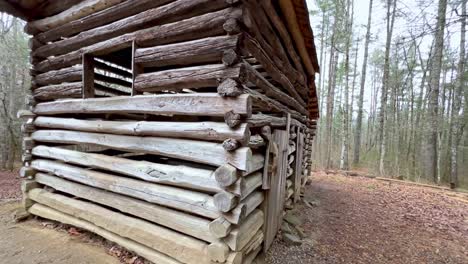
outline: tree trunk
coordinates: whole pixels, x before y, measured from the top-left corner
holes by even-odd
[[[425,121],[423,143],[421,156],[423,161],[423,174],[426,180],[431,180],[437,183],[437,166],[438,154],[437,150],[438,140],[438,110],[439,106],[438,102],[441,70],[444,42],[444,34],[446,15],[447,0],[439,0],[437,24],[435,35],[435,40],[434,53],[431,71],[430,74],[431,78],[430,83],[430,88],[428,108],[428,113]]]
[[[371,33],[372,10],[373,4],[373,0],[370,0],[369,5],[369,13],[368,17],[367,30],[365,42],[364,54],[364,58],[362,68],[360,88],[358,103],[358,111],[355,136],[354,149],[354,153],[353,164],[355,165],[359,164],[360,156],[361,132],[362,128],[363,111],[364,91],[366,78],[367,64],[369,52],[369,45]]]
[[[382,82],[381,103],[381,107],[379,119],[380,127],[379,136],[380,150],[379,167],[379,171],[380,175],[385,175],[384,166],[384,161],[386,149],[386,113],[388,93],[390,69],[390,55],[391,41],[393,32],[393,28],[395,19],[396,7],[396,0],[387,0],[387,35],[385,53],[384,72]],[[393,5],[393,12],[392,9],[392,3]]]
[[[462,117],[459,113],[461,106],[461,102],[462,90],[464,86],[465,60],[466,24],[466,16],[467,18],[466,6],[467,0],[463,0],[462,3],[461,28],[460,50],[459,55],[459,60],[457,70],[457,82],[452,101],[451,120],[452,118],[451,126],[451,130],[453,134],[450,147],[450,185],[452,189],[458,187],[458,168],[457,164],[458,156],[458,146],[460,141],[461,135],[461,125]],[[465,90],[465,100],[467,100],[466,95],[466,87]],[[466,116],[466,109],[465,114]]]

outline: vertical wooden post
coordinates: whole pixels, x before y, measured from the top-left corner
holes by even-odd
[[[83,54],[82,59],[82,65],[83,69],[82,78],[83,85],[82,90],[82,98],[93,98],[95,95],[94,81],[95,77],[94,70],[94,56],[90,54]]]
[[[138,74],[139,74],[143,73],[143,69],[141,65],[139,65],[135,62],[135,58],[137,47],[136,41],[133,41],[132,44],[132,56],[131,60],[132,74],[132,91],[131,95],[134,96],[142,93],[136,91],[135,86],[135,80]]]

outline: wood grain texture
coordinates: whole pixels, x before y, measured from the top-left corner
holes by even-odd
[[[211,193],[216,193],[222,190],[218,185],[214,177],[214,172],[211,170],[198,168],[187,166],[182,163],[178,165],[173,165],[134,160],[118,157],[99,154],[82,152],[54,147],[41,146],[37,146],[32,149],[32,154],[39,157],[59,160],[68,163],[104,170],[129,176],[136,179],[140,179],[145,181],[174,186]]]
[[[150,136],[185,138],[212,141],[217,141],[221,142],[229,138],[235,139],[241,142],[247,142],[250,136],[250,131],[246,122],[235,128],[231,128],[224,123],[220,122],[174,122],[152,121],[118,121],[96,120],[88,120],[68,118],[52,117],[40,116],[34,120],[34,125],[40,127],[81,131],[90,132],[107,133],[123,135]]]
[[[59,178],[54,176],[38,173],[35,179],[38,183],[51,187],[58,191],[66,193],[106,206],[111,207],[120,211],[172,229],[207,242],[216,242],[219,240],[210,234],[209,228],[210,222],[204,218],[195,216],[190,214],[149,203],[144,201],[117,194]]]
[[[47,206],[80,219],[90,222],[107,230],[145,245],[176,259],[183,262],[196,264],[201,263],[210,263],[206,250],[207,244],[201,241],[160,226],[132,217],[121,214],[91,203],[77,200],[62,195],[50,193],[41,189],[33,189],[28,193],[28,197],[33,200]]]
[[[126,151],[147,153],[197,162],[215,166],[219,166],[228,163],[241,170],[248,170],[252,165],[252,153],[250,149],[246,147],[240,148],[233,152],[226,152],[220,143],[207,142],[184,139],[180,139],[156,137],[142,137],[80,132],[60,130],[40,130],[33,133],[32,137],[35,141],[64,144],[91,144]]]
[[[157,204],[203,216],[212,219],[218,218],[220,215],[213,202],[212,196],[197,192],[179,188],[151,183],[99,172],[83,169],[79,167],[68,165],[53,161],[37,159],[33,161],[31,166],[39,171],[51,173],[69,180],[75,181],[83,184],[140,199],[148,202]]]
[[[34,109],[34,113],[41,115],[52,115],[70,113],[87,113],[91,114],[102,113],[138,113],[172,115],[220,116],[224,116],[225,113],[231,110],[238,114],[249,117],[252,111],[251,106],[251,100],[249,95],[244,95],[234,98],[224,98],[215,93],[205,93],[203,94],[176,94],[154,95],[146,95],[130,97],[125,96],[108,98],[99,98],[83,100],[65,100],[38,104]]]

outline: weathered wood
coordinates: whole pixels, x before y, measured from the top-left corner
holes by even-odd
[[[255,14],[251,18],[253,23],[250,28],[255,32],[255,36],[262,45],[264,49],[268,52],[274,51],[271,56],[276,62],[280,68],[285,73],[295,86],[295,90],[291,94],[294,98],[299,91],[303,97],[307,99],[308,93],[306,83],[306,77],[304,71],[301,71],[290,64],[290,59],[284,47],[282,39],[277,35],[277,31],[270,21],[269,14],[267,14],[258,1],[249,0],[245,2],[252,10],[256,10]]]
[[[223,28],[227,33],[231,35],[236,34],[238,34],[241,30],[238,20],[235,18],[228,18],[224,24],[223,23]]]
[[[33,161],[31,166],[40,171],[52,173],[58,176],[94,187],[103,189],[143,200],[176,209],[185,211],[212,219],[219,217],[220,215],[214,204],[211,196],[206,194],[174,187],[145,182],[109,174],[92,171],[69,165],[63,164],[58,162],[38,159]]]
[[[297,53],[294,46],[293,40],[292,40],[287,28],[284,24],[282,19],[277,12],[271,0],[267,0],[265,1],[261,1],[260,3],[277,31],[281,37],[289,56],[292,60],[296,68],[300,72],[304,74],[304,70],[301,59]]]
[[[32,52],[33,56],[45,58],[53,55],[57,56],[116,37],[129,33],[142,28],[170,23],[196,16],[201,15],[227,7],[227,3],[223,0],[177,0],[162,6],[144,11],[138,14],[124,18],[120,20],[95,28],[81,32],[74,36],[45,45]]]
[[[209,225],[209,229],[211,233],[211,235],[217,238],[221,238],[225,237],[231,232],[232,228],[232,227],[231,223],[224,218],[223,216],[212,221]]]
[[[226,262],[226,264],[242,264],[243,258],[243,256],[241,252],[231,252]],[[227,0],[229,1],[231,0]]]
[[[218,193],[217,193],[213,198],[215,206],[219,209],[218,210],[225,213],[230,211],[235,207],[236,207],[239,201],[238,197],[237,197],[233,194],[223,191]]]
[[[228,246],[223,242],[219,241],[220,242],[213,243],[209,245],[208,244],[207,251],[210,259],[214,262],[224,263],[226,261],[229,256],[230,251]]]
[[[265,141],[259,134],[251,136],[248,145],[249,147],[254,149],[258,149],[266,145],[265,142]]]
[[[241,146],[241,143],[235,139],[231,138],[230,138],[223,141],[222,145],[225,150],[229,152],[231,152],[237,149]]]
[[[96,73],[95,76],[95,80],[111,84],[113,84],[126,87],[126,88],[130,88],[132,87],[132,83],[126,80],[112,76],[103,75],[103,74]]]
[[[155,137],[146,137],[126,136],[106,134],[81,132],[58,130],[40,130],[32,133],[32,138],[37,141],[44,142],[66,144],[92,144],[132,152],[140,152],[159,155],[202,163],[210,165],[219,166],[228,163],[241,170],[248,170],[252,165],[252,153],[250,149],[246,147],[240,148],[232,152],[226,152],[220,143],[206,142],[193,140]]]
[[[39,115],[52,115],[70,113],[86,113],[90,114],[105,113],[138,113],[172,115],[222,116],[227,112],[232,110],[237,114],[249,117],[252,111],[250,95],[242,95],[235,98],[224,98],[215,93],[204,93],[202,94],[182,94],[148,95],[129,97],[123,97],[101,98],[82,100],[64,100],[55,102],[41,103],[35,107],[34,112]]]
[[[260,172],[255,172],[255,173],[239,179],[237,182],[230,186],[226,187],[226,191],[230,192],[240,197],[241,200],[248,196],[251,193],[262,184],[262,173]]]
[[[258,114],[254,114],[249,118],[245,121],[249,123],[250,127],[260,127],[269,126],[279,128],[285,127],[286,125],[286,118],[282,117],[278,117],[270,115],[263,114],[261,113],[256,113]]]
[[[226,66],[231,66],[239,62],[240,58],[240,57],[234,49],[228,49],[223,52],[222,60],[223,64],[228,65]]]
[[[241,115],[238,113],[234,112],[234,110],[230,110],[226,112],[225,111],[224,118],[225,122],[229,127],[233,128],[240,125],[242,121],[241,120]]]
[[[221,96],[234,97],[241,95],[243,92],[241,86],[238,84],[239,83],[231,78],[228,78],[226,79],[218,85],[217,91]]]
[[[25,150],[30,150],[35,146],[35,142],[34,142],[33,138],[29,137],[23,137],[22,144],[22,149]]]
[[[94,56],[93,56],[89,54],[84,54],[82,58],[82,65],[83,69],[82,74],[82,98],[91,98],[95,97],[95,91],[94,82],[95,78],[94,65]]]
[[[265,92],[267,96],[269,96],[290,107],[305,115],[309,114],[307,110],[304,106],[305,104],[302,99],[298,100],[295,99],[283,92],[273,85],[261,75],[258,71],[254,69],[251,65],[244,61],[242,65],[241,74],[241,79],[244,83],[251,83]]]
[[[233,224],[237,225],[243,222],[245,218],[249,215],[263,202],[264,198],[263,193],[260,191],[256,191],[258,192],[254,192],[247,197],[243,200],[242,200],[240,204],[230,212],[228,213],[224,213],[223,216],[226,220]],[[240,210],[244,210],[244,213],[240,213]]]
[[[227,67],[223,64],[214,64],[212,65],[207,65],[167,70],[141,74],[135,79],[135,89],[142,92],[168,91],[178,91],[184,89],[192,89],[212,87],[218,87],[218,79],[225,78],[238,78],[240,67]]]
[[[232,36],[221,36],[211,37],[184,42],[137,49],[135,56],[135,62],[145,67],[155,67],[180,66],[194,64],[199,64],[218,63],[222,61],[224,50],[236,49],[239,41],[240,35],[236,35]]]
[[[243,86],[245,93],[251,95],[254,106],[258,108],[262,111],[266,111],[277,112],[285,114],[291,114],[291,116],[300,121],[305,123],[309,120],[298,112],[289,108],[281,103],[255,90],[249,88],[245,86]]]
[[[218,35],[223,33],[222,24],[228,19],[232,17],[238,17],[242,16],[242,10],[235,8],[227,8],[222,10],[191,18],[180,21],[140,30],[110,39],[103,42],[97,43],[63,55],[49,58],[35,65],[35,70],[41,72],[59,69],[80,63],[82,54],[89,53],[96,56],[109,54],[109,53],[131,47],[132,41],[136,41],[139,47],[160,45],[185,41]]]
[[[204,218],[196,216],[179,211],[170,209],[164,206],[160,206],[136,199],[91,187],[88,186],[41,173],[38,173],[35,180],[39,183],[53,188],[58,191],[70,194],[105,206],[114,208],[120,211],[155,223],[208,242],[217,242],[217,238],[212,235],[209,230],[210,221]]]
[[[146,181],[191,189],[211,193],[216,193],[222,190],[218,185],[213,174],[215,173],[210,170],[186,166],[182,164],[176,165],[172,165],[142,161],[138,161],[119,157],[90,153],[76,151],[53,147],[42,146],[38,146],[32,149],[32,154],[38,157],[54,159],[73,164],[110,171]]]
[[[245,256],[244,257],[244,264],[258,264],[257,259],[257,257],[260,252],[262,248],[259,246],[249,254]],[[262,263],[261,261],[260,263]]]
[[[82,90],[83,84],[80,82],[73,82],[71,83],[64,83],[55,85],[51,85],[38,88],[33,91],[34,98],[40,101],[45,101],[57,99],[68,98],[82,98]],[[117,90],[108,88],[94,83],[95,89],[95,96],[118,96],[123,93]]]
[[[225,238],[223,239],[226,243],[231,249],[231,250],[238,251],[242,250],[255,235],[257,231],[261,228],[264,222],[264,213],[260,210],[256,210],[249,216],[246,219],[240,226],[232,230],[230,234]]]
[[[229,164],[224,164],[216,169],[214,173],[215,178],[219,186],[223,187],[227,187],[235,183],[239,178],[240,174],[235,167]]]
[[[304,156],[304,135],[298,128],[298,135],[296,139],[297,141],[296,162],[295,166],[294,187],[293,185],[295,195],[293,200],[295,204],[300,198],[300,191],[302,176],[302,168]]]
[[[210,263],[207,253],[207,244],[201,241],[160,226],[132,217],[127,216],[104,208],[100,206],[87,202],[76,200],[62,195],[50,193],[40,189],[34,189],[28,193],[28,197],[37,202],[57,210],[76,217],[83,220],[88,221],[109,231],[143,244],[161,252],[182,262],[189,263]]]
[[[214,141],[223,141],[230,138],[243,142],[247,142],[250,135],[248,124],[244,123],[233,129],[228,126],[224,123],[218,122],[180,122],[146,121],[117,121],[95,120],[87,120],[68,118],[50,117],[40,116],[34,120],[34,125],[38,127],[42,127],[59,129],[74,130],[89,132],[109,133],[125,135],[152,136],[186,138]]]
[[[118,4],[125,0],[85,0],[58,14],[41,19],[30,22],[25,26],[25,31],[29,34],[35,35],[39,32],[43,32],[59,26],[74,20],[78,19],[107,8],[110,6]]]
[[[245,257],[255,250],[263,243],[264,235],[262,230],[259,230],[248,243],[243,249],[242,252],[244,256]]]
[[[254,38],[250,36],[246,35],[244,39],[244,45],[245,49],[261,62],[262,65],[269,74],[274,80],[282,85],[294,99],[300,101],[305,107],[305,103],[304,101],[295,89],[294,85],[285,73],[279,67],[280,64],[277,63],[272,60],[270,53],[264,50],[258,41]]]
[[[284,200],[286,188],[286,172],[287,166],[286,166],[287,150],[289,133],[285,130],[275,129],[271,143],[277,145],[278,154],[276,158],[276,165],[271,167],[269,171],[271,188],[266,194],[265,201],[265,223],[263,231],[265,236],[264,251],[268,250],[272,243],[281,225],[283,216]]]
[[[180,264],[182,263],[146,246],[129,239],[120,236],[112,232],[110,232],[87,221],[84,221],[60,212],[40,204],[35,203],[28,211],[32,214],[48,219],[71,225],[84,229],[99,235],[108,240],[114,242],[139,255],[155,263],[162,264]]]
[[[97,11],[87,16],[80,19],[74,20],[52,29],[41,33],[35,36],[36,39],[42,43],[52,42],[53,41],[58,40],[62,37],[68,37],[80,32],[101,26],[123,18],[131,16],[147,10],[167,3],[174,0],[136,0],[128,1],[128,0],[118,4],[114,5],[98,12]],[[64,1],[60,1],[61,5]]]
[[[59,84],[65,82],[71,82],[80,81],[82,77],[82,69],[83,69],[82,65],[75,65],[70,67],[61,69],[60,70],[52,71],[36,75],[33,79],[36,85],[42,86],[46,85]]]

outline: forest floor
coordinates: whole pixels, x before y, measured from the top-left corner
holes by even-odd
[[[300,203],[294,211],[303,222],[302,227],[306,234],[308,243],[297,246],[288,246],[281,239],[277,239],[267,255],[267,264],[277,264],[302,263],[306,264],[361,263],[390,263],[394,264],[405,263],[468,263],[468,200],[454,193],[435,189],[380,181],[363,177],[353,177],[321,172],[313,174],[311,184],[307,186],[304,199],[310,204]],[[83,263],[122,263],[141,264],[143,261],[115,245],[88,233],[74,228],[43,220],[14,223],[14,215],[19,206],[19,180],[14,173],[0,173],[0,258],[3,263],[19,264],[58,263],[68,264]]]
[[[287,246],[282,240],[276,240],[267,258],[267,262],[272,264],[313,263],[318,264],[327,263],[390,263],[394,264],[405,263],[468,263],[468,200],[466,196],[447,191],[424,187],[381,181],[364,177],[354,177],[316,171],[311,178],[311,183],[306,190],[305,198],[312,206],[307,206],[301,203],[296,210],[298,215],[303,222],[302,228],[314,243],[306,243],[300,246]]]

